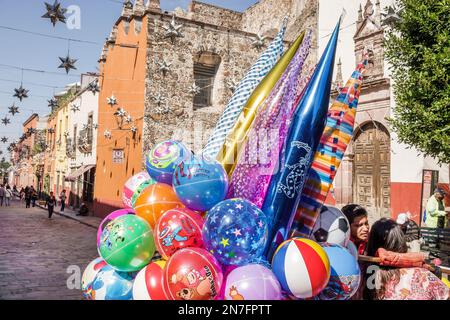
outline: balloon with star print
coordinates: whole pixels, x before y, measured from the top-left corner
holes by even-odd
[[[208,213],[202,231],[205,248],[212,253],[221,264],[226,265],[234,265],[239,266],[254,262],[260,261],[268,238],[268,227],[266,215],[255,205],[245,199],[235,198],[223,201],[214,206]]]

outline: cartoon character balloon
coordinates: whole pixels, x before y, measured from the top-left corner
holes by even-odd
[[[177,165],[186,157],[190,157],[191,153],[181,142],[173,140],[169,140],[157,144],[149,153],[146,158],[146,169],[150,176],[159,182],[171,185],[173,174]]]
[[[102,233],[105,228],[111,221],[120,216],[126,215],[131,214],[129,215],[133,215],[135,214],[134,210],[130,209],[121,209],[114,211],[104,218],[100,224],[97,233],[97,247],[99,247]]]
[[[155,228],[155,241],[157,249],[164,259],[167,259],[175,253],[179,249],[187,247],[202,247],[203,243],[202,234],[203,220],[201,216],[195,212],[186,208],[178,208],[166,211],[160,218]]]
[[[209,253],[205,250],[200,248],[185,248],[176,252],[168,261],[164,270],[164,282],[163,287],[168,299],[173,300],[213,300],[219,294],[223,280],[223,276],[221,268],[216,259]]]
[[[137,273],[125,272],[119,272],[115,270],[110,266],[106,264],[97,274],[94,279],[92,283],[92,290],[91,295],[94,300],[132,300],[132,296],[133,280]]]
[[[107,264],[102,258],[98,257],[89,263],[84,272],[83,271],[81,286],[82,293],[84,298],[88,300],[94,300],[92,288],[92,284],[96,276]]]
[[[215,206],[208,212],[203,228],[203,239],[205,244],[205,248],[213,254],[219,261],[222,265],[244,265],[252,262],[257,261],[261,258],[268,236],[268,226],[265,214],[255,205],[244,199],[235,198],[226,200],[221,202]]]

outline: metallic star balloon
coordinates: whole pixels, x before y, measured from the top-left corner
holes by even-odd
[[[195,95],[199,94],[201,92],[201,88],[200,87],[195,84],[197,83],[193,83],[189,89],[188,93]]]
[[[175,22],[175,17],[173,14],[171,23],[167,26],[163,26],[163,27],[166,31],[164,37],[167,38],[171,38],[172,42],[173,42],[175,38],[179,37],[183,37],[183,36],[180,31],[180,29],[184,26],[182,25],[177,25]]]
[[[266,37],[264,36],[259,35],[261,34],[257,34],[257,39],[252,42],[252,46],[256,47],[258,49],[262,48],[264,46]]]
[[[397,13],[394,7],[390,6],[387,9],[387,13],[382,13],[383,19],[381,24],[384,26],[385,25],[389,26],[393,25],[401,20],[400,16]]]
[[[9,124],[10,123],[10,119],[6,117],[1,120],[2,122],[5,126]]]
[[[50,109],[52,110],[58,107],[58,100],[54,98],[51,99],[46,101],[48,101],[48,107],[52,108]]]
[[[50,19],[54,27],[58,21],[61,21],[62,23],[66,23],[66,19],[65,14],[67,11],[67,9],[61,7],[61,4],[56,0],[55,1],[53,5],[46,3],[45,4],[47,12],[41,17]]]
[[[1,140],[2,143],[7,143],[8,139],[7,137],[2,137]]]
[[[98,80],[96,80],[88,84],[88,90],[92,92],[94,95],[98,92],[100,92],[100,88],[98,82]]]
[[[61,64],[58,68],[63,68],[65,69],[67,74],[69,73],[70,69],[74,69],[74,70],[78,69],[73,65],[76,63],[77,59],[71,59],[69,55],[65,58],[59,57],[62,63]]]
[[[14,102],[13,104],[10,108],[9,106],[9,113],[13,114],[11,115],[13,116],[18,113],[19,113],[19,108],[15,106]]]
[[[107,98],[107,102],[109,106],[110,105],[112,108],[115,105],[117,105],[117,100],[113,94],[112,96]]]
[[[28,98],[28,94],[29,90],[24,89],[22,85],[22,83],[20,87],[21,88],[18,88],[14,89],[15,93],[13,96],[18,98],[21,102],[23,98]]]

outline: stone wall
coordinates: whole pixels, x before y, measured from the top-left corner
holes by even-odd
[[[197,1],[192,1],[188,9],[188,14],[190,19],[197,21],[228,28],[237,29],[241,28],[242,18],[242,13],[209,4],[202,3]]]

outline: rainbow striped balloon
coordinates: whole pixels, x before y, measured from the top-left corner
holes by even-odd
[[[287,294],[296,298],[305,299],[313,297],[320,293],[327,285],[330,277],[331,271],[329,259],[324,249],[317,243],[311,240],[302,238],[292,238],[282,243],[275,252],[272,262],[273,271],[280,283],[283,289]]]
[[[326,126],[323,133],[304,187],[301,198],[292,227],[294,236],[300,236],[309,237],[321,208],[324,203],[342,159],[353,135],[353,130],[360,91],[363,78],[363,73],[368,62],[368,55],[366,54],[363,59],[358,65],[344,88],[342,88],[337,98],[328,111]]]

